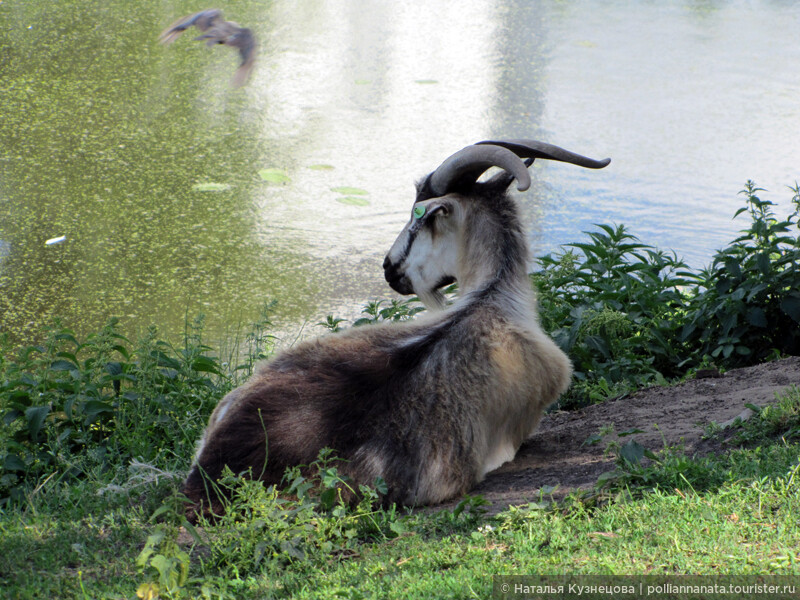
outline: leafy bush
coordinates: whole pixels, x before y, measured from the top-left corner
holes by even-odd
[[[157,339],[153,328],[135,347],[118,332],[118,320],[112,319],[101,332],[80,342],[69,329],[53,325],[44,344],[21,349],[16,360],[6,358],[0,365],[0,407],[4,408],[3,423],[6,428],[0,447],[0,503],[21,499],[28,488],[45,478],[57,475],[61,478],[80,477],[88,468],[126,465],[131,459],[138,458],[147,462],[168,459],[185,461],[192,453],[192,448],[208,413],[229,385],[217,359],[207,354],[210,349],[200,342],[199,321],[193,334],[186,336],[183,349]]]
[[[531,276],[538,290],[542,325],[574,362],[576,383],[566,405],[584,403],[578,398],[589,390],[606,391],[610,395],[621,386],[639,385],[673,373],[674,340],[676,336],[676,318],[682,309],[684,298],[681,288],[688,282],[677,272],[687,266],[675,257],[641,243],[622,226],[600,225],[600,232],[588,232],[591,242],[569,244],[566,251],[539,258],[540,270]],[[578,249],[582,255],[576,254],[571,248]]]
[[[684,375],[688,370],[706,365],[728,368],[754,364],[771,357],[800,354],[800,220],[800,187],[794,185],[792,201],[795,210],[784,220],[775,219],[772,202],[756,196],[762,190],[749,181],[743,191],[746,204],[735,213],[735,217],[747,212],[752,222],[732,244],[716,253],[709,268],[693,273],[682,260],[641,243],[622,226],[599,225],[599,232],[588,232],[589,242],[569,244],[564,251],[539,258],[540,269],[531,276],[538,290],[542,325],[572,360],[575,367],[575,382],[560,406],[573,407],[615,396],[644,384],[660,382]]]
[[[746,197],[745,206],[739,209],[735,216],[748,212],[751,219],[750,227],[728,247],[717,252],[710,267],[695,275],[688,274],[697,290],[689,305],[680,338],[697,355],[709,355],[727,367],[752,364],[778,354],[800,355],[800,238],[797,231],[800,208],[800,187],[792,187],[794,211],[782,222],[774,217],[771,201],[761,199],[756,193],[764,191],[749,180],[742,192]]]

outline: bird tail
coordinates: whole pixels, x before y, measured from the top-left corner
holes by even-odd
[[[231,83],[232,87],[237,88],[241,87],[248,81],[252,67],[252,63],[250,64],[243,64],[237,69],[232,78]]]

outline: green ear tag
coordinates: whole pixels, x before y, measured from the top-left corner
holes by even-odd
[[[426,211],[426,207],[424,206],[418,206],[413,209],[413,212],[415,219],[419,219],[423,217]]]

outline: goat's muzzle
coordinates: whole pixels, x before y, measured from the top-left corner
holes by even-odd
[[[390,287],[398,293],[404,295],[409,295],[415,293],[409,281],[404,272],[401,272],[397,265],[392,262],[387,255],[383,263],[383,265],[385,278]]]

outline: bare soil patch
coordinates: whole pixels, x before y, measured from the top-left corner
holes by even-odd
[[[730,371],[721,376],[692,380],[675,386],[647,388],[632,395],[572,412],[555,412],[545,416],[536,433],[523,444],[514,461],[505,464],[488,475],[471,493],[482,495],[491,502],[493,511],[501,510],[507,506],[538,500],[542,486],[558,486],[558,496],[574,490],[591,488],[602,473],[613,469],[613,458],[602,455],[606,444],[583,445],[587,438],[607,425],[613,425],[616,433],[635,428],[645,431],[636,435],[635,440],[650,450],[657,451],[667,445],[682,444],[687,454],[704,455],[723,451],[722,442],[702,439],[704,427],[713,422],[722,423],[732,420],[744,410],[747,403],[763,406],[776,402],[776,395],[795,385],[800,385],[800,356]],[[616,438],[610,434],[605,440],[610,441]]]

